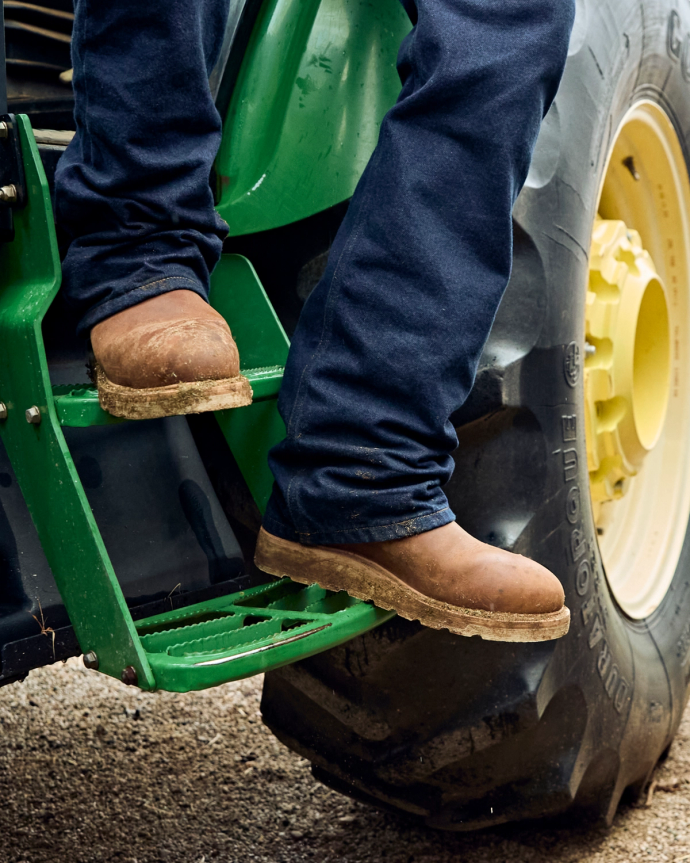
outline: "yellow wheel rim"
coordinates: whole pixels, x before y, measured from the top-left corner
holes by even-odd
[[[593,229],[585,327],[585,401],[587,454],[593,512],[606,576],[619,605],[631,618],[644,619],[658,607],[673,580],[690,517],[690,228],[690,185],[683,155],[675,130],[665,112],[657,104],[642,100],[626,114],[618,130],[603,181],[597,218]]]

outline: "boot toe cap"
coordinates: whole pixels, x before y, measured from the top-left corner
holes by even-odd
[[[123,386],[138,388],[149,388],[201,381],[235,378],[240,372],[238,351],[229,329],[223,320],[193,320],[169,322],[154,325],[144,324],[120,335],[119,339],[103,342],[93,341],[94,355],[110,381]]]
[[[492,612],[516,614],[546,614],[560,611],[564,605],[565,598],[563,588],[557,577],[547,569],[533,560],[500,549],[492,549],[482,556],[470,578],[463,579],[463,587],[468,590],[464,597],[457,597],[457,604],[464,602],[470,607]]]
[[[558,578],[542,565],[530,559],[513,554],[512,565],[501,580],[501,584],[498,588],[499,594],[496,600],[496,608],[491,610],[528,614],[546,614],[560,611],[564,607],[565,597],[563,587]]]

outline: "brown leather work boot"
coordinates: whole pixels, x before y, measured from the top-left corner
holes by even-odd
[[[541,565],[529,559],[485,544],[475,539],[454,522],[430,531],[406,538],[388,541],[334,546],[307,546],[279,538],[261,529],[254,560],[261,570],[305,584],[317,583],[328,590],[343,591],[360,599],[373,601],[379,607],[394,610],[404,618],[418,620],[424,625],[435,629],[446,628],[454,633],[467,636],[478,635],[487,640],[522,642],[550,640],[566,635],[569,627],[570,612],[564,605],[564,592],[558,579]]]
[[[238,351],[226,321],[196,293],[186,290],[175,290],[152,298],[126,309],[95,325],[91,331],[91,343],[96,362],[96,379],[101,407],[113,415],[130,419],[143,419],[224,409],[248,405],[252,400],[252,391],[248,380],[240,374]]]

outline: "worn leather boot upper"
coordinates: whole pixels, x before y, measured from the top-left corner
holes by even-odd
[[[340,545],[336,547],[359,555],[377,563],[422,594],[458,607],[494,612],[522,614],[544,614],[558,611],[564,606],[564,592],[560,582],[550,571],[532,560],[480,542],[454,522],[444,526],[406,538],[380,542]]]
[[[94,326],[91,332],[91,343],[96,360],[107,377],[114,384],[139,389],[151,388],[183,383],[234,378],[240,374],[238,351],[226,321],[196,293],[186,290],[175,290],[149,299],[115,314]]]

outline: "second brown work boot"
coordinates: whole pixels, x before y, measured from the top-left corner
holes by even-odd
[[[91,331],[91,343],[96,365],[95,371],[100,403],[103,409],[116,416],[131,419],[144,419],[240,407],[252,403],[252,391],[248,380],[240,374],[239,354],[226,321],[197,294],[187,290],[175,290],[149,299],[126,309],[95,325]]]
[[[564,603],[563,589],[557,578],[540,564],[516,554],[490,546],[475,539],[454,522],[411,537],[380,542],[333,546],[309,546],[282,539],[261,529],[254,560],[261,570],[305,584],[317,583],[325,589],[345,592],[360,599],[373,601],[376,606],[395,611],[401,616],[435,629],[446,628],[454,633],[467,636],[478,635],[487,640],[518,642],[534,642],[559,638],[568,632],[570,614]]]

